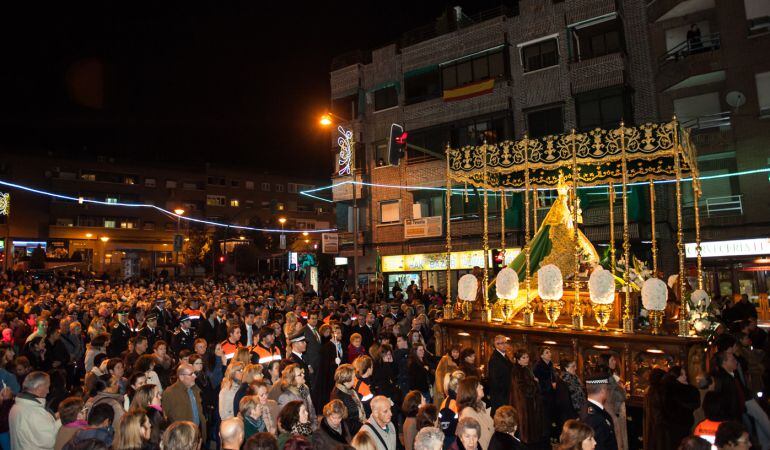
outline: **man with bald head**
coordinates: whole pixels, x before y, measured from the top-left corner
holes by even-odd
[[[391,406],[391,402],[386,396],[375,396],[371,401],[371,414],[368,420],[360,430],[369,434],[375,443],[378,450],[396,450],[397,436],[397,432],[391,420],[392,416]]]
[[[181,363],[177,370],[177,381],[162,392],[162,408],[170,423],[177,421],[191,421],[199,427],[204,442],[206,442],[206,420],[204,414],[204,410],[202,406],[200,390],[195,382],[196,374],[192,364]]]
[[[232,417],[222,421],[220,426],[219,437],[220,435],[221,446],[222,450],[239,450],[244,440],[244,424],[242,419],[238,417]]]

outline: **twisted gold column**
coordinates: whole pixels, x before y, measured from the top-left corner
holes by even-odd
[[[609,221],[610,229],[609,227],[610,247],[610,256],[611,260],[610,263],[611,273],[614,275],[616,271],[616,251],[615,247],[614,210],[615,193],[614,186],[613,182],[610,182],[608,190],[609,198]]]
[[[623,275],[625,295],[625,301],[623,317],[623,329],[624,333],[634,333],[633,318],[631,308],[630,269],[631,265],[630,256],[630,240],[628,218],[628,203],[627,199],[628,193],[627,186],[628,182],[627,173],[626,134],[624,123],[621,122],[619,130],[621,134],[621,148],[622,192],[623,226],[623,244],[624,260],[625,266]]]
[[[681,177],[682,179],[680,155],[681,149],[680,147],[678,122],[675,116],[672,122],[674,138],[674,160],[675,178],[676,200],[677,226],[677,246],[679,262],[679,289],[680,301],[679,324],[679,336],[685,337],[689,335],[689,326],[687,322],[687,318],[688,314],[685,296],[685,270],[684,239],[683,226]]]
[[[484,162],[483,181],[484,194],[483,199],[483,247],[484,261],[483,282],[482,286],[483,292],[483,299],[484,303],[482,313],[482,321],[491,321],[491,311],[489,308],[488,289],[489,279],[489,238],[488,234],[489,230],[488,211],[488,180],[487,157],[487,152],[488,148],[486,142],[484,142],[483,151]]]
[[[651,234],[651,238],[653,270],[653,276],[658,277],[657,251],[656,230],[655,198],[655,187],[652,178],[649,182],[650,202],[650,212]]]
[[[577,162],[577,150],[575,129],[571,129],[572,157],[572,167],[573,201],[573,228],[575,272],[573,278],[574,300],[572,314],[572,326],[574,330],[583,330],[583,314],[580,296],[580,287],[578,277],[580,270],[580,250],[578,226],[578,209],[579,205],[577,189],[578,188],[579,168]]]
[[[530,194],[529,159],[529,140],[525,133],[523,142],[524,146],[524,160],[525,180],[524,199],[525,221],[525,244],[524,248],[525,254],[525,277],[526,299],[526,305],[523,313],[525,326],[534,326],[534,314],[531,307],[530,298],[531,291],[530,248],[530,202],[529,198]],[[535,190],[535,195],[538,193]]]
[[[702,193],[700,183],[698,167],[691,167],[692,177],[692,181],[694,204],[695,235],[697,264],[697,281],[698,289],[703,289],[703,280],[702,266],[701,245],[700,224],[699,207],[699,200]],[[691,163],[696,164],[695,160]]]

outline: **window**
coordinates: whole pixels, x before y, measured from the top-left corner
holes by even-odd
[[[254,201],[252,200],[247,200],[246,199],[244,207],[250,209],[254,207]]]
[[[744,0],[745,12],[748,22],[749,31],[749,35],[761,34],[770,31],[770,3],[765,0]]]
[[[124,177],[124,184],[127,184],[132,185],[136,184],[137,178],[134,176],[128,176]]]
[[[564,132],[564,128],[562,111],[562,107],[556,107],[527,113],[528,129],[528,133],[529,137],[536,138],[548,135],[552,135],[559,134]]]
[[[173,180],[166,180],[166,188],[173,189],[175,189],[177,186],[177,181]]]
[[[380,202],[380,223],[397,223],[401,221],[400,214],[400,200],[396,200],[392,201],[386,201]]]
[[[770,116],[770,72],[766,72],[762,73],[759,73],[755,75],[756,80],[759,109],[760,116]]]
[[[455,122],[451,127],[451,144],[455,149],[467,145],[481,145],[485,140],[489,143],[493,143],[507,139],[512,137],[512,121],[510,117],[507,113],[499,113],[493,116],[487,115]],[[439,151],[444,150],[439,147]]]
[[[467,193],[467,203],[466,200],[466,195],[452,195],[450,200],[451,204],[451,214],[452,218],[461,219],[480,219],[483,215],[483,191],[474,189],[469,187]],[[496,215],[499,213],[501,200],[498,193],[488,193],[488,213]],[[465,187],[461,185],[453,188],[461,192]]]
[[[507,73],[503,49],[500,49],[481,54],[482,55],[449,63],[442,65],[442,86],[444,90],[454,89],[475,82],[492,78],[507,78]]]
[[[231,187],[235,187],[235,188],[239,187],[240,184],[238,180],[231,180]]]
[[[143,229],[149,231],[153,231],[155,228],[155,223],[151,221],[145,221],[143,224]]]
[[[279,192],[280,193],[284,192],[284,185],[282,184],[277,184],[279,183],[275,184],[275,192]]]
[[[109,196],[105,198],[106,203],[114,204],[118,203],[118,198],[113,196]]]
[[[238,199],[231,199],[230,202],[230,207],[236,207],[236,208],[240,206],[239,201]]]
[[[155,188],[156,186],[156,179],[154,178],[146,178],[145,181],[145,187]]]
[[[269,192],[271,189],[271,184],[267,182],[263,182],[262,184],[261,182],[261,190],[267,192]]]
[[[398,105],[398,91],[396,85],[390,86],[379,89],[374,92],[374,111],[378,111],[394,107]]]
[[[71,227],[73,226],[73,219],[69,218],[57,218],[56,221],[56,226],[60,226]]]
[[[71,180],[75,180],[78,176],[73,172],[62,171],[58,173],[58,177],[61,179]]]
[[[225,196],[217,195],[207,195],[206,205],[211,206],[225,206],[226,202],[226,200]]]
[[[595,128],[610,128],[617,127],[622,119],[627,124],[633,124],[633,118],[631,93],[622,87],[617,87],[580,94],[576,96],[576,105],[578,124],[578,128],[583,131]]]
[[[87,181],[96,181],[96,174],[94,173],[82,173],[81,175],[81,179]]]
[[[739,177],[725,177],[717,178],[712,176],[733,173],[737,172],[737,164],[734,152],[713,153],[697,157],[701,177],[714,177],[701,180],[701,190],[700,205],[706,205],[710,203],[714,206],[706,211],[725,213],[738,206],[736,200],[732,197],[740,193]],[[691,182],[682,182],[683,204],[688,205],[694,204]]]
[[[245,181],[245,188],[249,190],[254,190],[255,186],[253,181]]]
[[[416,205],[419,205],[420,213],[420,218],[438,216],[442,216],[444,213],[445,200],[443,194],[437,194],[434,192],[416,191],[414,194],[414,200]],[[415,216],[414,218],[419,218]]]
[[[207,184],[212,185],[226,186],[226,181],[224,177],[209,176],[208,178],[207,176]]]
[[[555,37],[543,40],[527,45],[521,46],[521,59],[524,72],[529,72],[556,65],[559,63],[558,52],[558,42]]]
[[[288,183],[287,191],[290,193],[295,194],[297,193],[297,184],[295,183]]]
[[[375,163],[376,167],[389,166],[390,164],[388,150],[388,145],[387,141],[379,142],[380,143],[375,144]]]
[[[406,72],[404,76],[405,105],[413,104],[441,96],[441,80],[438,66],[430,66]]]
[[[137,227],[137,224],[135,219],[122,219],[120,222],[120,228],[125,229],[133,229]]]
[[[260,207],[264,209],[269,209],[271,206],[271,202],[269,201],[263,201],[260,203]]]
[[[572,28],[572,44],[574,60],[580,61],[598,57],[612,53],[623,51],[623,36],[622,23],[618,17],[614,17],[604,18],[582,26]]]
[[[115,228],[116,226],[116,221],[113,219],[105,219],[103,222],[103,227],[108,228]]]
[[[285,204],[281,202],[279,202],[274,205],[276,205],[275,208],[277,211],[284,211],[285,209]]]
[[[201,189],[197,182],[182,182],[182,188],[186,190],[196,190]]]
[[[298,202],[296,207],[297,211],[302,212],[313,212],[313,205],[311,204],[306,203]]]
[[[352,120],[358,116],[358,93],[357,93],[341,98],[332,99],[332,104],[331,106],[333,114],[345,120]]]

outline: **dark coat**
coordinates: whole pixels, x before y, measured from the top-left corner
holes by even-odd
[[[513,366],[513,362],[498,351],[494,349],[488,363],[488,393],[490,400],[491,412],[492,416],[499,407],[507,404],[510,397],[510,390],[511,386],[510,382]]]
[[[413,390],[417,390],[421,392],[428,392],[434,375],[431,372],[427,359],[422,362],[415,359],[410,359],[408,365],[409,389]]]
[[[315,450],[323,450],[332,449],[341,444],[350,444],[352,437],[345,421],[344,420],[341,424],[342,433],[338,433],[329,426],[325,418],[322,419],[318,429],[314,431],[311,437],[311,441]]]
[[[666,380],[664,387],[665,394],[663,400],[663,416],[668,438],[668,444],[667,448],[677,448],[682,439],[689,435],[694,425],[694,419],[693,414],[696,409],[700,407],[700,396],[699,391],[695,387],[688,384],[683,384],[675,379]]]
[[[350,395],[340,390],[335,386],[331,393],[330,400],[336,399],[341,400],[347,409],[348,417],[344,420],[350,433],[354,435],[359,431],[363,424],[359,418],[358,404]]]
[[[317,340],[315,334],[307,324],[302,331],[307,344],[305,353],[303,355],[303,359],[305,359],[308,365],[313,368],[313,372],[309,378],[311,379],[311,385],[315,378],[316,374],[319,369],[321,357],[321,347],[322,343],[320,339],[320,332]],[[318,333],[318,329],[316,327],[316,333]]]
[[[161,404],[165,415],[170,423],[177,421],[193,421],[192,409],[186,386],[178,381],[163,391]],[[203,442],[206,442],[206,416],[202,404],[200,390],[196,385],[192,387],[197,404],[200,422],[199,427],[202,434]]]
[[[288,364],[297,364],[304,369],[305,373],[306,384],[312,388],[312,376],[310,373],[310,367],[305,358],[306,353],[301,356],[303,357],[298,357],[295,353],[291,353],[288,358]]]
[[[524,448],[522,444],[519,440],[507,433],[496,431],[492,436],[487,450],[521,450]]]
[[[313,400],[316,407],[322,408],[326,403],[330,397],[331,392],[334,386],[334,375],[339,364],[336,363],[337,353],[336,345],[332,341],[328,341],[321,345],[319,367],[313,392],[314,397]],[[340,357],[340,364],[344,362],[344,348]],[[317,397],[318,403],[315,402]]]
[[[363,324],[364,320],[362,320],[363,325],[359,325],[359,326],[355,328],[355,332],[359,333],[362,337],[362,344],[365,349],[369,349],[374,342],[377,334],[377,330],[372,326],[371,328],[364,323]]]
[[[594,404],[589,402],[585,412],[581,414],[581,420],[588,425],[594,430],[596,443],[596,450],[618,450],[617,441],[614,430],[614,424],[612,416],[604,409],[599,407]]]
[[[523,367],[518,364],[514,364],[512,372],[511,393],[510,404],[514,406],[517,410],[519,415],[519,430],[522,441],[527,444],[539,443],[542,439],[544,434],[544,416],[542,399],[540,395],[538,383],[529,367]]]
[[[254,324],[250,325],[247,325],[243,322],[240,323],[241,335],[241,340],[240,338],[241,345],[248,347],[252,347],[254,345],[253,340],[254,337],[258,337],[259,330]],[[248,342],[248,332],[247,328],[251,328],[252,336],[252,342]]]

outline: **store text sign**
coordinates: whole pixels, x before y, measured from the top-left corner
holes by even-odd
[[[391,255],[382,257],[382,271],[386,273],[394,272],[446,270],[446,253],[433,253],[431,254]],[[465,251],[453,252],[451,255],[451,269],[471,269],[476,266],[480,267],[484,267],[484,253],[481,249],[474,251]],[[516,248],[506,249],[506,264],[509,264],[520,253],[520,249]],[[488,262],[490,268],[492,264],[491,255],[491,250],[488,254]]]
[[[763,238],[759,239],[752,239],[723,241],[701,242],[701,256],[705,258],[714,257],[746,256],[757,255],[770,255],[770,238]],[[687,258],[697,258],[696,243],[686,243],[685,248]]]

